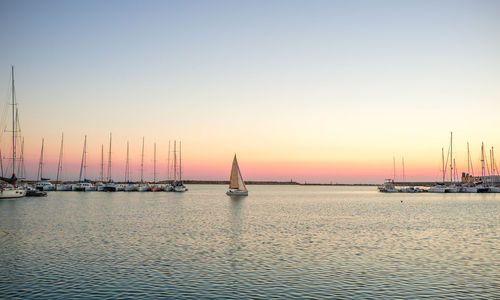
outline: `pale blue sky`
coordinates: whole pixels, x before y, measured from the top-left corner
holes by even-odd
[[[317,149],[323,149],[314,156],[324,160],[329,155],[348,161],[358,160],[361,147],[374,155],[373,161],[386,156],[389,163],[394,152],[418,158],[424,148],[434,154],[445,142],[449,131],[453,130],[465,140],[485,140],[500,147],[497,122],[500,108],[500,1],[0,1],[0,96],[8,102],[9,66],[16,65],[18,93],[24,130],[33,160],[37,159],[40,138],[44,135],[55,158],[60,132],[64,129],[78,154],[83,134],[88,134],[98,147],[105,142],[109,132],[113,130],[120,148],[126,138],[139,141],[142,135],[162,141],[171,138],[186,139],[186,154],[194,161],[212,155],[228,155],[236,151],[246,151],[251,162],[268,155],[277,162],[284,156],[290,161],[303,159]],[[227,136],[244,135],[244,141],[227,145]]]

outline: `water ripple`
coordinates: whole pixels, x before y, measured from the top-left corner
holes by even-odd
[[[232,200],[224,195],[225,186],[192,185],[188,193],[53,193],[43,199],[26,199],[0,202],[0,298],[45,298],[56,299],[79,298],[111,298],[136,299],[157,297],[233,299],[240,298],[298,298],[302,299],[335,298],[468,298],[500,298],[500,195],[386,195],[377,193],[371,188],[352,188],[273,186],[251,186],[250,196],[241,200]]]

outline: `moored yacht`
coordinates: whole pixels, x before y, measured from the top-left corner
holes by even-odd
[[[102,188],[102,191],[108,192],[112,192],[119,191],[119,185],[113,182],[108,182],[104,184]]]
[[[89,182],[80,182],[74,185],[73,184],[72,190],[75,191],[86,192],[91,191],[95,191],[97,190],[96,186]]]
[[[124,191],[128,192],[137,191],[138,191],[138,189],[137,185],[130,183],[129,183],[124,187]]]
[[[35,188],[40,191],[54,191],[55,189],[55,185],[54,185],[48,180],[44,180],[40,181],[35,184]]]
[[[12,199],[24,197],[26,194],[26,189],[22,187],[16,186],[17,178],[15,174],[16,166],[16,133],[18,133],[17,126],[18,125],[16,97],[15,96],[14,73],[14,68],[12,65],[12,87],[11,92],[12,100],[11,104],[12,108],[12,175],[10,178],[0,177],[0,181],[7,183],[0,185],[0,199]]]
[[[26,195],[26,189],[21,187],[16,186],[11,184],[1,184],[0,187],[0,199],[11,199],[25,197]]]
[[[56,191],[72,191],[72,184],[64,183],[60,184],[56,184]]]
[[[140,192],[147,192],[151,191],[151,188],[149,184],[143,184],[139,185],[137,190]]]
[[[436,185],[428,189],[428,192],[433,193],[445,193],[447,186],[441,183],[437,183]]]
[[[391,193],[395,193],[399,192],[399,190],[395,188],[394,181],[393,179],[386,179],[384,182],[384,184],[380,186],[378,186],[378,188],[380,192]]]

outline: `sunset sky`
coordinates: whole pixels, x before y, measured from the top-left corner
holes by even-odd
[[[245,180],[293,180],[304,182],[375,183],[393,175],[393,156],[397,161],[397,177],[401,177],[401,159],[404,155],[407,180],[440,180],[441,147],[447,151],[450,131],[454,132],[454,154],[459,171],[466,169],[466,142],[470,143],[474,165],[478,166],[481,141],[489,148],[493,145],[500,158],[500,1],[0,1],[0,88],[2,136],[0,140],[4,166],[9,165],[10,131],[10,66],[15,65],[16,87],[28,178],[36,177],[42,137],[45,138],[45,177],[55,178],[61,134],[65,135],[63,179],[78,179],[84,135],[88,137],[88,178],[96,178],[99,173],[102,143],[107,161],[109,133],[113,134],[112,164],[115,181],[124,179],[126,141],[130,142],[131,178],[139,180],[142,136],[146,140],[145,177],[152,180],[153,142],[157,143],[158,178],[166,179],[168,140],[182,140],[183,177],[190,179],[228,179],[234,152]]]

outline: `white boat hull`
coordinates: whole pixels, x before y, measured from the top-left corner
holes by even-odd
[[[72,185],[68,184],[58,184],[56,188],[56,191],[72,191]]]
[[[55,191],[56,189],[55,185],[48,185],[43,187],[43,191]]]
[[[500,193],[500,187],[490,186],[488,192],[491,193]]]
[[[461,188],[460,192],[465,193],[477,193],[477,188],[475,187],[462,187],[462,190]]]
[[[187,190],[187,188],[183,186],[176,186],[173,191],[176,192],[186,192]]]
[[[125,187],[125,191],[128,192],[138,191],[138,190],[137,186],[133,185],[128,185]]]
[[[431,187],[428,191],[430,193],[445,193],[446,191],[446,187],[436,186],[435,187]]]
[[[248,191],[238,190],[228,190],[226,193],[226,195],[231,196],[248,196]]]
[[[0,199],[10,199],[21,198],[26,196],[26,190],[24,189],[0,189]]]
[[[137,190],[140,192],[147,192],[151,191],[151,187],[147,185],[141,185],[143,186],[139,186]]]

